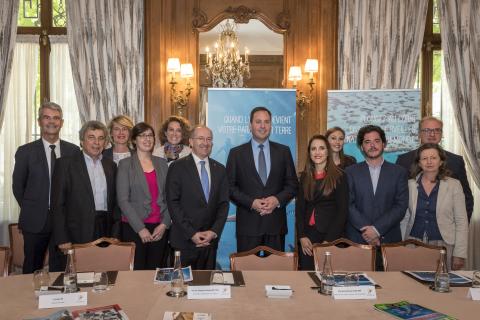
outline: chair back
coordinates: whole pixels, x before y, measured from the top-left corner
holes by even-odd
[[[14,223],[8,225],[10,243],[11,257],[12,272],[18,270],[21,272],[23,266],[24,258],[24,241],[23,236],[18,227],[18,223]]]
[[[8,276],[9,272],[10,256],[10,251],[9,247],[1,246],[0,247],[0,277],[3,277]]]
[[[430,271],[435,271],[440,255],[440,250],[445,249],[444,247],[438,246],[428,245],[420,241],[413,239],[409,239],[398,243],[384,244],[381,247],[383,262],[385,271],[402,271],[407,270]]]
[[[298,256],[296,252],[284,252],[278,251],[266,246],[259,246],[251,250],[242,252],[234,253],[230,255],[230,263],[232,271],[241,270],[264,270],[287,271],[296,271],[298,267]],[[256,255],[263,250],[267,254],[263,257]]]
[[[125,242],[121,242],[117,239],[113,238],[100,238],[92,242],[84,244],[77,244],[73,245],[76,271],[81,272],[94,271],[94,272],[117,271],[126,271],[133,270],[133,265],[135,249],[135,243]],[[108,246],[99,246],[99,244],[108,244]]]
[[[322,271],[323,267],[325,252],[329,251],[332,255],[332,266],[334,271],[375,271],[375,247],[369,245],[359,244],[344,238],[341,238],[331,242],[321,244],[317,243],[313,245],[314,261],[316,270]]]

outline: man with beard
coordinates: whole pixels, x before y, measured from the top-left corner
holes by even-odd
[[[404,216],[408,205],[408,180],[407,171],[401,166],[387,162],[383,157],[384,149],[387,143],[385,133],[379,126],[367,125],[360,129],[357,136],[357,144],[364,155],[366,161],[345,168],[349,185],[349,213],[346,230],[347,237],[357,243],[367,243],[378,247],[381,243],[389,243],[401,241],[400,223]]]
[[[15,163],[12,180],[13,193],[20,207],[19,225],[24,241],[24,252],[23,273],[32,273],[36,270],[43,268],[47,248],[49,248],[49,260],[50,270],[54,270],[57,263],[57,254],[51,239],[52,227],[51,192],[51,178],[55,163],[61,157],[70,156],[80,152],[79,148],[75,145],[60,139],[59,134],[63,124],[62,108],[58,104],[51,102],[45,102],[38,111],[38,122],[41,132],[41,138],[35,141],[26,144],[19,147],[15,155]]]

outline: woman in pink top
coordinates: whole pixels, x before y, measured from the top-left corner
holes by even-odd
[[[152,151],[155,144],[155,137],[153,128],[142,121],[132,128],[132,142],[135,151],[132,156],[121,160],[117,172],[117,201],[122,213],[122,241],[135,242],[136,246],[134,266],[134,270],[154,269],[158,267],[164,267],[168,253],[167,244],[168,240],[167,231],[172,222],[169,215],[164,196],[165,182],[168,168],[167,163],[164,159],[152,155]]]

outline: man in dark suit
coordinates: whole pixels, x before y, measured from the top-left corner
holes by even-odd
[[[82,152],[70,157],[61,158],[57,162],[53,176],[52,189],[53,223],[54,240],[60,250],[68,250],[72,244],[78,244],[90,242],[105,236],[110,236],[114,218],[112,212],[116,201],[115,194],[116,187],[115,183],[116,171],[116,165],[112,160],[102,157],[102,152],[105,146],[108,133],[106,127],[99,121],[89,121],[83,125],[80,131],[80,136]]]
[[[189,142],[192,148],[192,153],[188,156],[177,160],[169,167],[166,184],[166,195],[168,208],[172,221],[170,236],[170,243],[175,250],[181,251],[182,265],[191,265],[194,270],[211,270],[216,268],[216,256],[219,239],[227,218],[229,205],[228,192],[228,181],[224,165],[208,157],[212,149],[212,133],[210,129],[204,126],[198,126],[193,129]]]
[[[269,140],[271,129],[271,113],[266,107],[256,107],[250,112],[250,129],[252,133],[252,140],[230,150],[227,162],[227,169],[230,185],[230,199],[237,206],[236,223],[237,251],[246,251],[261,245],[265,245],[280,251],[285,251],[285,236],[287,232],[286,205],[297,194],[298,182],[290,149],[286,146]]]
[[[446,151],[445,151],[447,159],[446,164],[447,169],[452,173],[452,177],[460,181],[465,196],[465,200],[468,219],[470,221],[474,205],[474,201],[473,197],[466,174],[465,163],[463,157],[459,155]],[[419,136],[421,145],[429,143],[439,144],[442,138],[443,123],[441,120],[434,117],[429,116],[422,118],[419,124]],[[410,172],[412,164],[414,163],[416,153],[418,149],[400,155],[395,163],[405,168]]]
[[[49,249],[49,263],[51,267],[56,263],[53,243],[49,248],[52,229],[52,217],[50,207],[50,190],[51,174],[58,158],[72,155],[79,152],[78,146],[59,139],[59,134],[63,124],[63,116],[61,106],[52,102],[42,104],[38,112],[38,123],[41,133],[41,139],[26,144],[19,147],[15,155],[15,163],[12,180],[13,193],[20,207],[19,225],[24,241],[24,252],[23,273],[30,273],[42,268],[48,247]]]
[[[347,237],[354,242],[378,246],[382,243],[389,243],[401,241],[400,223],[405,215],[408,204],[408,183],[407,170],[397,165],[384,161],[383,152],[387,142],[385,133],[379,126],[367,125],[359,130],[357,137],[357,143],[365,157],[366,161],[345,168],[349,185],[349,213],[346,231]]]

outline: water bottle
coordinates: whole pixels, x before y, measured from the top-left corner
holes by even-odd
[[[175,251],[175,256],[172,276],[171,281],[171,296],[177,297],[181,297],[185,295],[186,293],[184,289],[184,280],[180,256],[180,251]]]
[[[74,250],[70,248],[67,252],[67,261],[66,268],[64,274],[64,292],[67,293],[73,293],[78,291],[77,286],[77,275],[74,262]]]
[[[327,251],[324,256],[324,261],[322,275],[321,289],[321,293],[327,295],[331,295],[332,293],[332,289],[335,284],[335,279],[331,261],[331,253]]]
[[[441,251],[440,249],[440,258],[438,262],[434,283],[434,290],[438,292],[449,292],[450,290],[450,282],[449,277],[446,260],[446,252],[443,248]]]

